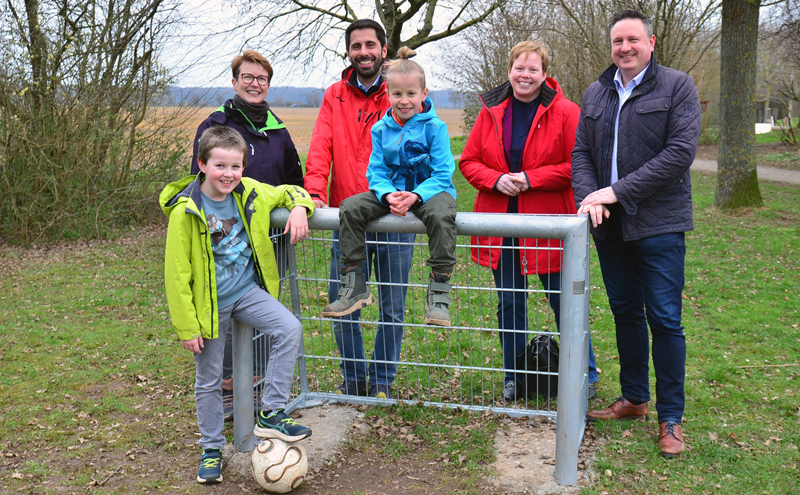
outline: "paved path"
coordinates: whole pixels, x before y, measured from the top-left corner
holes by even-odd
[[[758,179],[795,184],[800,184],[800,171],[791,170],[766,166],[758,166],[757,171]],[[717,160],[712,160],[696,159],[692,166],[692,170],[697,170],[705,172],[717,173]]]
[[[774,167],[764,166],[758,166],[757,171],[759,180],[767,180],[795,184],[800,184],[800,171],[791,170]],[[711,173],[717,173],[717,160],[696,159],[691,168],[694,170]],[[461,155],[454,155],[454,160],[459,160]]]

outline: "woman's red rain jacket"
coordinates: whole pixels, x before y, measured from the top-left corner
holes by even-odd
[[[539,106],[526,141],[521,162],[521,171],[525,173],[531,188],[518,196],[518,212],[525,214],[575,214],[576,210],[571,182],[571,152],[574,145],[580,110],[576,104],[568,100],[555,80],[548,77],[542,87]],[[509,82],[481,96],[483,107],[469,136],[459,164],[460,170],[469,183],[479,191],[474,206],[474,212],[507,213],[509,197],[497,191],[494,187],[501,176],[510,172],[504,149],[502,122],[504,114],[511,100],[512,91]],[[523,275],[561,272],[561,241],[545,239],[522,239],[520,244],[526,248],[519,251]],[[503,238],[495,237],[472,237],[472,244],[480,246],[472,249],[472,258],[477,264],[497,269]]]

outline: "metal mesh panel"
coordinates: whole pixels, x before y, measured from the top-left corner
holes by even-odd
[[[577,454],[585,424],[587,387],[588,331],[588,226],[585,216],[502,215],[458,213],[457,263],[452,278],[451,326],[444,327],[425,325],[424,317],[429,271],[425,261],[429,256],[424,227],[417,219],[388,216],[368,226],[368,231],[417,233],[414,248],[405,301],[402,346],[392,387],[392,400],[335,393],[342,380],[341,359],[332,328],[335,319],[320,317],[322,309],[328,302],[328,286],[331,280],[331,247],[334,229],[338,227],[338,210],[332,208],[319,210],[310,221],[311,235],[299,245],[280,251],[277,259],[286,261],[281,282],[280,300],[302,320],[304,333],[288,410],[315,405],[326,399],[365,404],[388,404],[399,400],[436,406],[486,410],[517,416],[543,415],[557,420],[556,482],[570,485],[577,480]],[[535,335],[550,335],[561,341],[559,372],[520,371],[504,365],[498,325],[498,289],[491,269],[474,263],[470,235],[563,240],[559,242],[543,241],[532,248],[563,257],[563,272],[546,276],[542,282],[537,275],[529,275],[523,287],[501,290],[522,296],[523,312],[528,328],[502,331],[523,335],[525,344]],[[269,344],[266,337],[235,325],[234,350],[247,358],[234,365],[235,382],[267,367]],[[359,321],[362,335],[353,345],[364,345],[364,368],[393,364],[375,357],[375,342],[380,323],[379,296],[375,304],[362,310]],[[523,385],[539,381],[539,388],[525,400],[507,403],[502,399],[505,373],[514,372]],[[237,416],[245,420],[235,422],[234,445],[246,451],[252,424],[252,403],[235,401]],[[548,298],[560,298],[560,336]],[[398,285],[397,281],[377,282],[375,274],[368,281],[371,292],[377,297],[381,285]],[[272,212],[272,225],[284,225],[288,214],[284,209]],[[548,378],[557,376],[559,381],[556,391]],[[546,277],[564,277],[558,283]],[[512,354],[524,352],[523,344]],[[519,251],[513,244],[505,249]]]
[[[453,301],[450,307],[452,325],[448,327],[429,326],[424,324],[424,317],[429,270],[425,263],[427,256],[427,235],[418,235],[415,243],[412,267],[407,286],[404,329],[401,355],[392,388],[393,398],[472,408],[513,408],[517,414],[543,415],[554,416],[556,401],[549,399],[556,391],[544,390],[527,401],[505,404],[502,395],[505,371],[497,318],[498,295],[491,269],[480,266],[471,260],[469,238],[460,235],[457,251],[457,264],[451,280]],[[305,359],[309,383],[309,394],[333,394],[342,380],[341,360],[332,331],[332,322],[341,320],[320,317],[322,307],[328,302],[331,232],[313,231],[313,235],[297,246],[297,277],[304,331]],[[524,293],[527,300],[527,314],[531,332],[525,342],[536,333],[558,335],[546,294],[536,276],[532,276],[527,289],[511,289],[507,291]],[[374,358],[375,339],[380,319],[379,303],[362,310],[360,321],[366,368],[387,363]],[[367,284],[375,297],[381,283],[373,276]],[[366,398],[337,397],[351,402],[368,403],[378,401]],[[523,330],[508,330],[509,333],[527,333]],[[514,351],[514,356],[524,351],[524,347]],[[288,304],[288,291],[282,291]],[[529,378],[536,379],[530,371]]]

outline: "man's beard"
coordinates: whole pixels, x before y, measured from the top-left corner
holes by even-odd
[[[356,60],[353,64],[354,69],[359,77],[363,79],[370,79],[377,75],[380,71],[383,65],[384,61],[381,57],[380,59],[376,59],[372,66],[368,68],[362,68],[359,64],[359,60]]]

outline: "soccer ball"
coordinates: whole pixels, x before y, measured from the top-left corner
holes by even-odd
[[[257,483],[266,490],[273,493],[287,493],[301,485],[307,473],[308,465],[306,450],[298,444],[289,444],[279,439],[265,439],[259,443],[253,451],[251,457],[251,464],[253,475]]]

